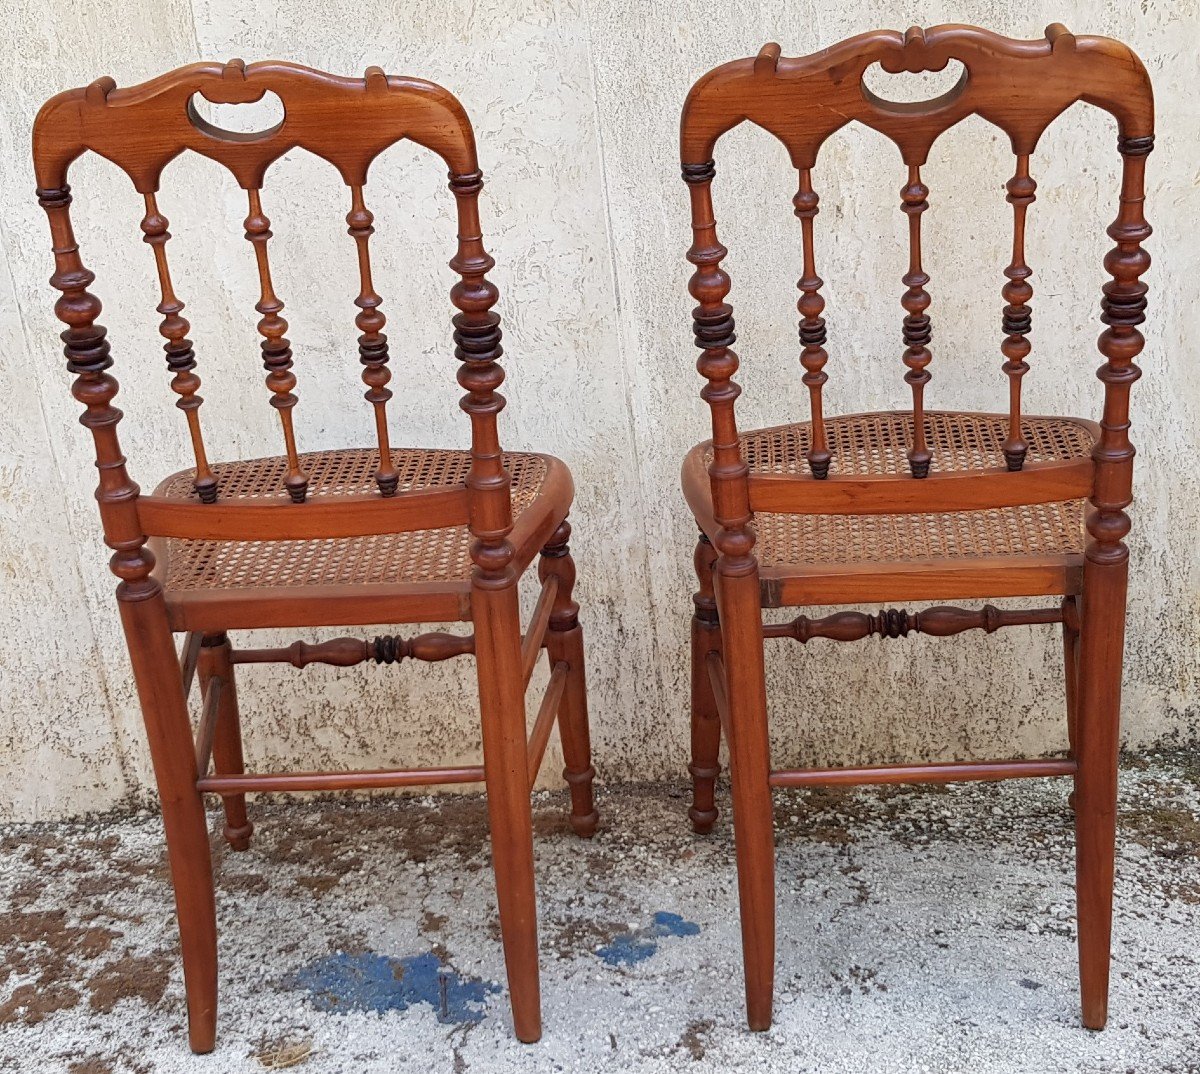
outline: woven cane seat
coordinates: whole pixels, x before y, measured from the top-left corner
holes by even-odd
[[[755,553],[765,574],[777,569],[794,573],[837,566],[896,565],[907,561],[962,560],[984,557],[1020,558],[1082,555],[1084,536],[1084,501],[1073,500],[1013,507],[920,514],[805,515],[756,512],[754,523],[757,539]],[[884,412],[826,419],[827,439],[832,458],[830,476],[905,475],[912,417],[908,412]],[[1004,467],[1003,445],[1008,427],[1006,415],[930,412],[926,416],[926,437],[933,455],[931,473]],[[752,473],[808,475],[809,426],[808,422],[746,432],[740,438],[743,455]],[[1028,443],[1027,463],[1063,461],[1090,457],[1098,432],[1095,424],[1078,419],[1033,417],[1022,420],[1023,434]],[[706,471],[712,459],[711,442],[693,448],[684,467],[685,494],[703,528],[713,515]]]
[[[308,540],[244,541],[158,539],[153,547],[159,560],[156,571],[173,606],[195,599],[204,601],[284,590],[318,600],[338,587],[365,587],[376,591],[404,589],[466,592],[471,574],[470,531],[463,525],[390,534]],[[571,488],[565,465],[551,457],[530,453],[503,453],[504,465],[512,477],[513,535],[519,568],[523,567],[566,514]],[[309,500],[374,494],[378,454],[374,449],[348,449],[301,454],[301,468],[309,479]],[[284,499],[285,456],[213,464],[219,500],[210,507],[215,511],[234,500]],[[401,493],[464,484],[471,461],[467,451],[399,449],[392,451]],[[155,495],[195,500],[192,469],[174,474],[159,485]]]

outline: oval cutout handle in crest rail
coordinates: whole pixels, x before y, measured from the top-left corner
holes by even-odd
[[[273,91],[263,89],[256,100],[233,102],[214,100],[202,90],[192,95],[187,101],[187,115],[190,122],[202,133],[218,141],[235,142],[258,142],[280,133],[286,119],[286,111],[280,98]],[[228,125],[231,119],[234,125]]]
[[[888,72],[878,63],[868,66],[864,71],[862,79],[862,93],[871,105],[880,110],[898,115],[923,115],[952,105],[965,92],[969,77],[966,67],[960,61],[951,60],[938,71],[908,72]]]

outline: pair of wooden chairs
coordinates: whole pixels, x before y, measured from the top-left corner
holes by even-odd
[[[749,1022],[757,1030],[771,1024],[774,954],[772,787],[1072,775],[1075,787],[1080,974],[1084,1025],[1100,1029],[1106,1017],[1115,826],[1117,739],[1133,458],[1128,405],[1146,299],[1142,174],[1154,139],[1151,88],[1137,56],[1114,40],[1073,36],[1057,24],[1039,41],[1015,41],[961,25],[866,34],[804,59],[781,59],[778,45],[710,72],[694,86],[683,109],[681,155],[692,206],[695,330],[714,436],[686,456],[682,487],[700,528],[692,651],[692,823],[700,833],[712,828],[720,736],[729,748]],[[459,102],[441,87],[369,69],[364,80],[336,77],[286,63],[196,64],[124,91],[107,78],[53,98],[39,115],[33,136],[39,198],[50,219],[65,352],[96,452],[101,516],[160,792],[181,934],[192,1049],[214,1047],[217,972],[213,882],[203,796],[222,796],[229,844],[245,850],[251,837],[245,794],[485,782],[515,1032],[525,1042],[541,1035],[529,790],[557,719],[577,833],[595,832],[582,639],[568,542],[572,484],[566,465],[546,455],[500,451],[500,324],[477,209],[482,182],[471,127]],[[1030,622],[1062,624],[1071,751],[1066,758],[796,771],[770,766],[763,648],[767,638],[850,640],[918,631],[941,636]],[[459,768],[292,774],[244,773],[234,670],[237,664],[434,660],[474,654],[482,719],[483,765]],[[1032,291],[1024,250],[1026,213],[1036,194],[1030,159],[1046,126],[1077,100],[1102,107],[1117,118],[1123,173],[1102,304],[1101,421],[1022,415]],[[900,196],[910,233],[902,338],[913,410],[825,418],[826,334],[816,263],[817,153],[830,134],[855,119],[895,142],[907,172]],[[371,271],[372,216],[363,193],[369,165],[384,148],[407,137],[445,160],[458,210],[454,336],[472,443],[468,452],[391,447],[386,405],[391,396],[384,314]],[[931,332],[920,232],[928,194],[920,171],[937,136],[976,113],[1012,139],[1013,257],[1004,273],[1001,353],[1010,396],[1006,415],[926,411]],[[270,402],[280,413],[284,455],[212,464],[205,453],[196,358],[167,262],[168,224],[155,200],[163,167],[185,149],[227,166],[247,195],[246,234],[258,266],[261,347]],[[376,432],[376,447],[299,453],[293,429],[296,377],[269,258],[270,225],[260,193],[268,166],[296,147],[332,162],[350,189],[348,231],[357,246],[359,356]],[[710,197],[715,142],[746,119],[782,140],[798,173],[800,355],[812,420],[748,433],[737,430],[733,321]],[[196,462],[144,496],[129,475],[119,442],[113,358],[70,223],[69,164],[89,149],[125,169],[146,201],[141,227],[157,267],[167,362]],[[233,648],[227,632],[254,628],[469,620],[473,633],[340,640],[275,649]],[[1054,595],[1061,603],[1033,610],[853,611],[764,625],[765,607]],[[933,101],[895,105],[870,92],[861,77],[876,62],[889,72],[941,70],[952,58],[965,65],[959,84]],[[283,101],[284,121],[259,135],[233,135],[203,120],[192,101],[252,102],[271,90]],[[552,671],[531,732],[526,733],[525,690],[543,647]],[[537,555],[541,592],[528,625],[520,625],[517,584]],[[204,699],[194,734],[186,700],[198,674]]]

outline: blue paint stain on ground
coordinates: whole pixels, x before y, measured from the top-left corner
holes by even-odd
[[[500,992],[500,986],[493,982],[462,976],[444,965],[431,953],[396,959],[369,952],[357,954],[340,953],[315,960],[289,977],[285,983],[289,987],[308,991],[314,1007],[323,1012],[372,1011],[381,1013],[393,1010],[404,1011],[415,1004],[428,1003],[434,1010],[439,1022],[447,1024],[477,1024],[484,1018],[487,995]]]
[[[651,925],[635,932],[617,934],[611,942],[597,949],[598,956],[606,963],[613,966],[632,965],[645,961],[656,953],[659,939],[665,937],[695,936],[701,931],[698,924],[687,921],[678,914],[661,911],[655,914]]]

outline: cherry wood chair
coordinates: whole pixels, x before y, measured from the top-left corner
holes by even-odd
[[[1073,777],[1077,838],[1078,934],[1083,1023],[1098,1030],[1106,1022],[1114,855],[1118,731],[1127,576],[1133,450],[1129,436],[1129,388],[1137,378],[1147,287],[1139,280],[1151,261],[1140,245],[1151,233],[1143,214],[1143,176],[1153,139],[1153,94],[1143,65],[1127,47],[1109,39],[1073,35],[1056,23],[1037,41],[1016,41],[965,25],[867,33],[802,59],[782,59],[778,44],[709,72],[694,85],[683,108],[680,154],[692,208],[695,330],[714,436],[687,454],[682,489],[702,532],[694,560],[699,582],[692,636],[692,824],[706,833],[716,820],[713,791],[722,729],[729,747],[749,1025],[761,1031],[771,1023],[774,961],[774,869],[771,788],[1064,775]],[[874,635],[895,639],[913,631],[941,636],[1029,623],[1062,623],[1070,752],[1066,758],[801,770],[771,768],[763,647],[768,638],[856,640]],[[1078,100],[1101,107],[1116,117],[1123,171],[1102,302],[1099,378],[1105,387],[1101,420],[1022,416],[1020,390],[1030,351],[1031,272],[1024,255],[1025,215],[1036,194],[1030,159],[1046,126]],[[827,361],[824,304],[813,250],[818,196],[812,173],[824,139],[854,119],[894,141],[907,168],[900,205],[908,219],[909,267],[902,280],[904,378],[912,389],[912,410],[825,418],[821,403]],[[1008,134],[1017,163],[1006,190],[1013,209],[1013,253],[1002,289],[1002,368],[1008,383],[1008,414],[927,412],[923,393],[931,377],[930,277],[922,268],[921,217],[929,205],[920,172],[935,139],[971,114],[981,116]],[[782,140],[799,175],[793,205],[800,222],[799,337],[812,420],[748,433],[737,430],[734,325],[710,195],[717,139],[747,119]],[[764,625],[764,607],[1055,595],[1062,603],[1029,611],[938,607],[920,611],[843,612]],[[877,61],[887,73],[942,70],[952,58],[965,65],[957,85],[932,101],[901,104],[882,100],[862,83],[863,72]]]
[[[338,77],[288,63],[196,63],[126,90],[107,78],[51,98],[37,118],[33,138],[39,200],[49,217],[67,365],[95,445],[100,510],[125,630],[161,799],[181,938],[191,1048],[200,1053],[214,1048],[217,976],[214,894],[204,794],[223,797],[228,843],[243,851],[251,837],[245,794],[485,783],[501,925],[516,1036],[536,1042],[541,1032],[530,792],[556,719],[563,746],[574,830],[585,838],[596,830],[582,644],[566,520],[574,492],[567,466],[548,455],[500,452],[496,418],[503,407],[498,289],[485,276],[495,263],[482,244],[478,205],[482,183],[471,125],[458,99],[437,85],[371,68],[362,79]],[[264,774],[244,773],[234,666],[266,662],[349,664],[475,656],[483,738],[482,765],[405,770]],[[370,164],[380,152],[406,138],[445,160],[458,217],[458,249],[449,266],[461,277],[450,292],[462,408],[471,420],[470,451],[392,448],[386,406],[392,396],[384,315],[372,276],[369,240],[375,229],[363,192]],[[202,433],[197,360],[168,265],[168,222],[155,203],[162,170],[185,149],[228,167],[248,198],[245,232],[261,283],[258,326],[269,401],[279,413],[285,453],[277,457],[210,464]],[[268,166],[294,147],[305,149],[335,166],[349,188],[348,232],[357,247],[359,355],[377,446],[300,454],[293,428],[297,379],[268,254],[271,232],[261,193]],[[121,449],[109,342],[72,229],[67,169],[85,150],[103,155],[127,173],[146,202],[141,228],[156,263],[167,365],[194,451],[195,468],[167,478],[148,496],[132,481]],[[233,648],[227,632],[252,628],[469,621],[474,633],[336,640],[277,649]],[[216,103],[254,103],[269,90],[280,97],[286,116],[272,129],[251,135],[222,131],[198,115],[194,94]],[[552,669],[532,730],[526,735],[525,691],[543,647]],[[539,552],[540,598],[523,634],[519,616],[518,582]],[[204,699],[194,735],[186,700],[197,672]],[[172,635],[185,634],[180,654]]]

